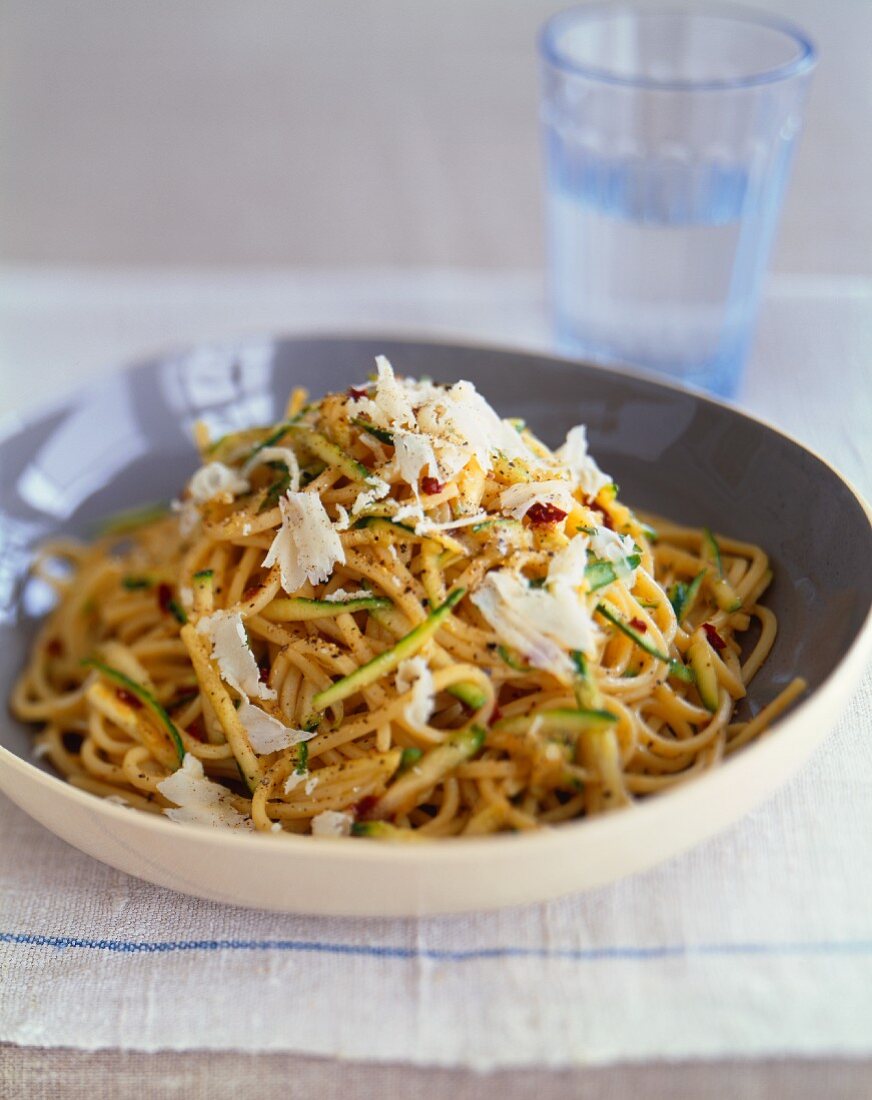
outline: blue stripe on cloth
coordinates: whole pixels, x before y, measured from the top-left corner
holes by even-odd
[[[316,954],[358,956],[404,960],[419,959],[456,963],[470,961],[512,958],[550,959],[583,962],[617,959],[624,960],[654,960],[663,958],[753,956],[855,956],[872,955],[872,940],[788,942],[751,942],[684,944],[653,946],[612,946],[593,948],[545,948],[514,946],[499,946],[464,949],[421,948],[384,945],[338,943],[309,940],[247,940],[235,939],[211,940],[141,941],[58,936],[33,933],[0,932],[0,943],[62,949],[82,949],[124,954],[156,954],[192,951],[277,951]]]

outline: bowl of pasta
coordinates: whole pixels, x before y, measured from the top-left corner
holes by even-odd
[[[11,430],[0,441],[0,539],[4,568],[0,607],[0,684],[9,709],[0,728],[0,788],[37,821],[97,859],[162,886],[233,904],[328,915],[429,914],[521,904],[595,886],[653,865],[716,833],[762,800],[803,763],[831,728],[862,670],[870,647],[870,588],[863,580],[872,542],[868,509],[834,469],[780,432],[706,397],[627,373],[506,350],[394,338],[257,339],[179,351],[116,373]]]

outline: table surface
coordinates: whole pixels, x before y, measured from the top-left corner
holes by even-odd
[[[420,331],[534,347],[549,346],[539,274],[525,270],[496,274],[371,271],[364,276],[338,272],[189,272],[163,273],[6,269],[0,277],[0,404],[14,419],[108,365],[172,344],[249,332],[349,329]],[[535,1090],[542,1096],[623,1097],[638,1091],[662,1097],[854,1097],[872,1092],[872,1063],[835,1059],[651,1065],[549,1072],[498,1072],[485,1079],[465,1071],[353,1064],[295,1056],[186,1053],[147,1055],[118,1051],[43,1050],[0,1046],[0,1080],[8,1095],[141,1096],[145,1080],[152,1095],[173,1095],[183,1087],[187,1097],[243,1095],[253,1079],[263,1098],[280,1095],[292,1076],[302,1094],[363,1097],[524,1096]],[[783,276],[772,279],[740,402],[798,436],[838,466],[868,494],[872,487],[868,443],[872,421],[867,355],[872,343],[872,280]]]

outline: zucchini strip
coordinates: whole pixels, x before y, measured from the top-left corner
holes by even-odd
[[[614,625],[646,653],[669,666],[669,675],[685,682],[693,682],[693,673],[679,660],[671,658],[656,647],[634,628],[609,604],[601,602],[597,604],[597,612]]]
[[[454,607],[465,596],[465,589],[459,588],[450,593],[444,602],[428,615],[426,619],[391,647],[348,675],[336,681],[329,687],[314,696],[313,704],[314,710],[321,711],[370,685],[398,667],[401,662],[417,653],[436,633]]]
[[[431,788],[458,765],[476,754],[484,744],[486,733],[481,727],[475,726],[456,731],[442,744],[426,753],[421,760],[392,784],[373,809],[373,817],[386,817],[401,811],[415,800],[418,794]]]
[[[613,563],[602,560],[595,560],[586,566],[584,574],[590,593],[619,580],[618,574]],[[625,560],[625,564],[628,569],[636,569],[641,563],[641,554],[631,554]]]
[[[705,569],[697,573],[689,585],[679,581],[671,587],[668,595],[674,611],[679,627],[692,610],[699,593],[702,583],[708,573]]]
[[[716,539],[710,528],[706,527],[703,529],[702,550],[702,557],[709,569],[709,581],[715,601],[721,610],[731,612],[739,610],[742,606],[742,599],[725,577],[720,549]]]
[[[605,710],[591,709],[552,708],[535,713],[515,716],[498,720],[493,726],[493,730],[515,735],[523,734],[535,726],[536,731],[546,735],[566,732],[576,735],[591,729],[609,729],[618,721],[617,716]]]
[[[283,622],[306,621],[361,611],[385,610],[393,606],[392,601],[386,598],[369,595],[343,600],[330,601],[303,597],[277,598],[260,611],[261,616],[271,622]]]
[[[204,640],[191,624],[181,627],[180,635],[187,649],[196,675],[204,694],[211,705],[224,732],[240,773],[252,794],[262,778],[261,767],[249,741],[247,731],[240,720],[229,695],[204,645]]]
[[[90,667],[117,684],[136,698],[156,717],[166,730],[174,747],[180,764],[182,763],[185,753],[184,745],[178,729],[169,716],[167,712],[150,692],[123,673],[99,660],[92,658],[88,658],[82,662],[86,667]]]

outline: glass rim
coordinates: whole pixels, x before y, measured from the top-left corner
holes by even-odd
[[[684,6],[674,3],[652,6],[627,0],[601,0],[591,3],[579,4],[556,13],[547,19],[540,30],[538,42],[542,59],[552,67],[569,74],[620,87],[675,92],[739,90],[788,80],[810,71],[817,64],[818,56],[814,43],[796,24],[764,11],[742,5],[703,2]],[[679,15],[694,19],[719,18],[750,26],[764,27],[776,31],[793,40],[798,49],[797,55],[785,62],[746,76],[715,79],[662,79],[640,75],[626,76],[572,60],[561,51],[556,42],[557,33],[567,23],[584,21],[619,14],[629,14],[648,18]]]

